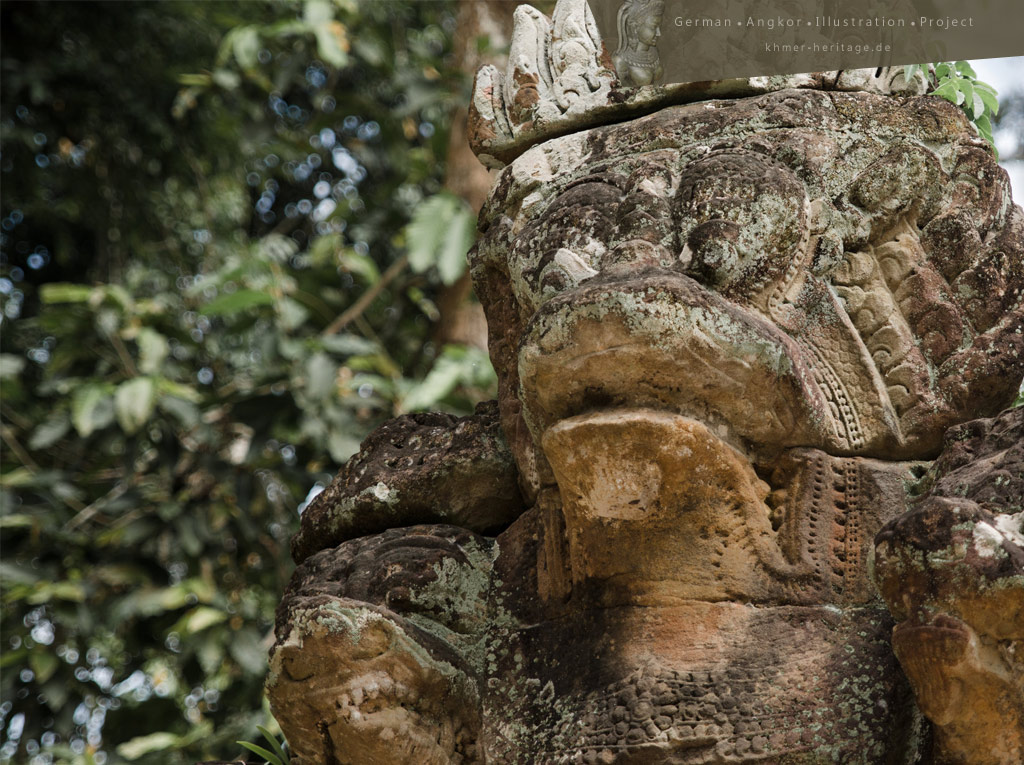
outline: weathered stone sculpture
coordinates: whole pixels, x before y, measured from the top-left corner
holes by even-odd
[[[1015,763],[1020,760],[1024,572],[1020,409],[986,422],[1012,400],[1024,371],[1024,213],[1010,201],[1006,176],[958,109],[938,98],[872,93],[886,73],[824,73],[745,86],[743,98],[670,105],[684,89],[637,94],[616,81],[583,0],[562,0],[551,21],[525,6],[518,11],[513,85],[487,70],[477,78],[476,150],[507,162],[480,217],[481,238],[471,257],[474,283],[488,316],[490,353],[499,377],[498,406],[461,420],[422,414],[384,426],[305,513],[293,550],[300,565],[279,609],[268,690],[298,763],[887,763],[920,761]],[[626,102],[633,120],[599,125]],[[869,567],[879,530],[875,576],[884,601],[876,594]]]
[[[1024,408],[1017,408],[994,419],[973,421],[947,431],[945,449],[930,471],[927,490],[909,513],[887,524],[877,538],[875,575],[879,588],[895,617],[901,620],[893,634],[893,646],[917,696],[923,712],[934,722],[940,750],[950,762],[1011,763],[1024,761]]]

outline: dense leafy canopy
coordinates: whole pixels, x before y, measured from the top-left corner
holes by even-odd
[[[0,244],[2,435],[0,506],[3,642],[0,759],[38,763],[190,762],[239,756],[235,739],[257,740],[255,725],[267,722],[261,694],[273,610],[291,569],[286,547],[302,502],[383,418],[421,407],[465,411],[490,394],[494,375],[481,349],[429,343],[438,287],[459,277],[472,233],[471,215],[459,199],[440,193],[450,108],[465,99],[469,83],[452,65],[453,4],[448,2],[173,2],[3,3]]]

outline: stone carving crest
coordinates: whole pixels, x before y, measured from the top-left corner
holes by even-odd
[[[959,109],[935,97],[880,92],[847,72],[747,85],[733,97],[674,104],[669,85],[616,112],[620,90],[583,0],[561,1],[552,20],[521,6],[507,75],[484,69],[477,80],[479,152],[504,145],[504,167],[480,216],[471,274],[489,323],[489,351],[499,378],[498,400],[467,418],[416,414],[383,425],[304,515],[293,549],[299,567],[279,608],[268,693],[299,765],[357,763],[1020,763],[1024,755],[1024,410],[1008,410],[1024,372],[1024,212],[1011,202],[1007,177]]]
[[[664,10],[664,0],[624,0],[618,15],[619,47],[613,54],[605,48],[587,0],[559,0],[550,20],[528,4],[517,7],[508,62],[504,72],[488,64],[477,73],[469,115],[469,141],[483,164],[500,168],[537,142],[571,131],[649,113],[669,105],[708,99],[747,96],[790,88],[804,88],[886,94],[920,95],[926,90],[924,76],[918,72],[910,83],[904,81],[902,67],[817,72],[793,75],[742,78],[696,83],[657,84],[661,78],[656,47],[659,26]]]

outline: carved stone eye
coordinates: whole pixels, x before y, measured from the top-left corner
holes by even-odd
[[[542,297],[546,299],[566,290],[569,286],[567,276],[561,268],[556,266],[548,268],[540,281],[540,286]]]
[[[709,286],[724,287],[732,283],[742,276],[745,264],[743,255],[738,246],[740,234],[740,226],[732,221],[717,219],[699,225],[691,232],[686,245],[689,261],[686,269],[699,280]]]

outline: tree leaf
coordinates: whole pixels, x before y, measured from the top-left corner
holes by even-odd
[[[14,584],[31,584],[38,581],[40,574],[26,567],[7,562],[0,562],[0,577],[4,582],[6,587]],[[7,518],[12,516],[0,516],[0,524]],[[0,666],[6,666],[6,661],[0,661]]]
[[[956,104],[962,95],[952,81],[945,81],[930,94],[937,96]]]
[[[998,149],[995,147],[991,124],[988,115],[983,115],[974,122],[980,135],[989,143],[997,161],[999,156]]]
[[[76,389],[72,394],[71,415],[71,421],[79,435],[83,438],[87,437],[92,433],[108,426],[114,419],[114,400],[109,394],[111,387],[104,383],[90,383]]]
[[[264,237],[259,243],[255,250],[259,258],[280,263],[286,263],[298,250],[298,244],[294,239],[280,234],[271,233]]]
[[[348,58],[346,50],[347,44],[344,35],[344,27],[338,22],[330,22],[315,28],[314,32],[317,42],[317,49],[320,56],[326,63],[338,69],[342,68],[347,64]]]
[[[190,579],[170,587],[161,588],[150,586],[137,589],[122,598],[111,611],[114,621],[123,621],[135,616],[146,617],[178,609],[196,600],[208,604],[213,598],[213,591],[202,580]]]
[[[224,652],[222,646],[218,640],[212,639],[208,639],[200,642],[196,650],[196,655],[203,672],[212,677],[223,665],[224,661]]]
[[[237,744],[261,757],[270,765],[284,765],[281,759],[268,750],[254,743],[243,741],[236,741]]]
[[[266,292],[250,289],[240,289],[234,292],[222,294],[202,307],[202,313],[211,316],[225,316],[258,306],[271,304],[275,301],[272,296]]]
[[[974,93],[974,89],[971,83],[967,80],[960,80],[958,84],[963,98],[959,99],[958,103],[963,104],[966,112],[970,118],[973,119],[981,115],[973,113],[975,100]]]
[[[44,304],[88,302],[98,288],[77,284],[65,283],[50,283],[40,286],[40,299]]]
[[[178,83],[184,86],[188,86],[202,88],[208,87],[211,81],[211,78],[209,74],[182,74],[177,79]]]
[[[23,357],[12,354],[0,353],[0,379],[10,379],[19,375],[26,365],[26,361]]]
[[[36,681],[41,684],[47,682],[54,673],[61,663],[59,658],[47,648],[43,647],[36,647],[42,650],[33,650],[29,655],[29,665],[35,675]]]
[[[49,708],[55,712],[64,708],[69,694],[68,683],[59,675],[58,675],[43,687],[43,694],[46,703]]]
[[[152,752],[179,748],[182,742],[182,737],[176,734],[168,732],[159,732],[133,738],[117,746],[116,751],[120,756],[127,760],[132,761]]]
[[[313,240],[309,248],[309,254],[312,265],[324,265],[332,263],[343,247],[343,240],[341,235],[337,233],[330,233],[319,236]]]
[[[71,581],[59,581],[55,582],[41,581],[34,587],[31,594],[26,598],[26,602],[35,605],[39,605],[56,600],[61,600],[73,602],[84,602],[86,595],[85,589],[81,582]]]
[[[379,282],[381,277],[379,269],[372,259],[366,255],[362,255],[351,250],[345,250],[338,257],[340,267],[344,270],[362,277],[371,286]]]
[[[71,426],[70,420],[66,410],[56,410],[41,424],[34,430],[27,444],[30,450],[38,450],[45,449],[57,442],[67,433]]]
[[[157,377],[156,382],[159,393],[163,395],[174,396],[193,403],[199,403],[202,399],[202,395],[189,385],[182,384],[162,377]]]
[[[175,396],[168,395],[159,397],[158,404],[159,408],[176,419],[184,427],[190,429],[199,423],[200,417],[200,413],[198,407],[193,403]]]
[[[973,94],[973,115],[974,119],[980,119],[985,114],[986,106],[978,91],[975,90]]]
[[[955,66],[961,75],[976,78],[977,76],[975,71],[968,61],[961,60],[956,62]]]
[[[374,354],[379,351],[378,345],[372,341],[352,334],[337,334],[320,337],[320,343],[325,349],[336,354],[348,356]]]
[[[223,611],[207,606],[197,606],[189,611],[172,627],[170,631],[186,635],[192,635],[206,629],[227,619],[227,614]]]
[[[460,278],[468,266],[467,259],[467,254],[475,239],[475,218],[467,205],[462,205],[456,211],[450,222],[439,253],[437,265],[439,274],[444,284],[451,285]]]
[[[360,439],[353,437],[350,433],[336,429],[332,429],[329,434],[327,443],[329,452],[332,460],[339,465],[344,464],[351,456],[359,451],[360,445]]]
[[[449,357],[442,356],[428,374],[422,382],[412,388],[402,401],[402,411],[409,412],[429,409],[453,391],[462,379],[464,371],[461,363]]]
[[[302,326],[309,317],[309,311],[304,305],[289,297],[285,297],[279,304],[281,326],[288,331],[294,330]]]
[[[405,233],[410,265],[415,272],[421,273],[436,265],[440,246],[445,237],[450,222],[460,200],[449,193],[443,192],[423,200],[415,209],[412,219],[405,229]]]
[[[232,50],[239,65],[246,70],[256,68],[258,61],[258,54],[260,46],[259,34],[253,26],[245,26],[232,31]]]
[[[998,115],[999,105],[998,99],[993,89],[989,86],[982,87],[986,83],[975,82],[975,93],[976,97],[980,98],[985,106],[993,116]]]
[[[16,488],[26,486],[33,486],[36,482],[36,475],[26,467],[20,467],[2,474],[0,474],[0,486],[7,488]]]
[[[270,743],[279,759],[283,763],[287,763],[289,758],[284,751],[276,736],[269,731],[265,726],[258,725],[257,730],[263,735],[264,739]]]
[[[267,653],[253,629],[243,629],[236,632],[228,647],[229,653],[248,674],[261,675],[266,672],[267,660]]]
[[[334,391],[337,372],[337,366],[328,355],[322,352],[317,352],[306,362],[306,392],[314,401],[321,401],[329,398]]]
[[[233,90],[238,87],[241,82],[241,78],[235,71],[228,69],[216,69],[212,75],[212,80],[217,86],[227,90]]]
[[[140,354],[139,370],[145,374],[153,374],[159,371],[160,367],[170,351],[169,343],[165,337],[150,327],[143,327],[139,332],[136,338]]]
[[[303,18],[306,23],[312,25],[317,25],[327,23],[333,19],[333,11],[330,4],[327,0],[306,0],[303,7]]]
[[[156,400],[156,387],[152,378],[146,377],[136,377],[125,382],[118,386],[114,396],[114,409],[118,422],[123,430],[129,435],[134,433],[148,421],[153,412]]]
[[[123,312],[131,312],[134,308],[134,300],[131,294],[122,284],[105,284],[100,290],[104,300],[115,305]]]

